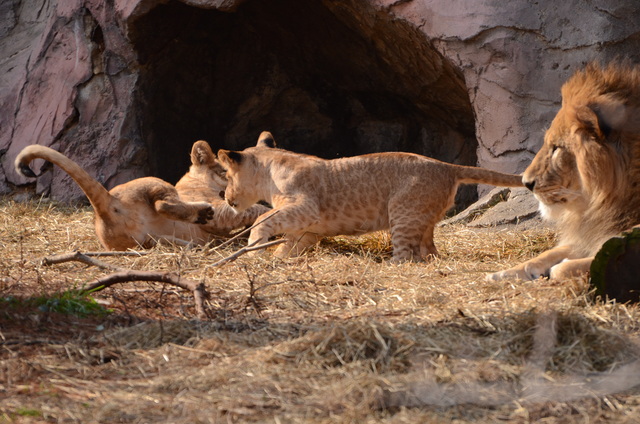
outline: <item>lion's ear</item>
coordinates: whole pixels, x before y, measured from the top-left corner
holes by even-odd
[[[225,168],[237,166],[243,161],[244,155],[242,152],[232,151],[221,149],[218,152],[218,159]]]
[[[216,157],[212,150],[210,146],[207,142],[203,140],[199,140],[194,143],[192,147],[191,154],[191,161],[193,165],[213,165],[216,161]]]
[[[256,146],[261,146],[265,147],[274,148],[276,147],[276,143],[271,133],[267,131],[263,131],[260,135],[257,143]]]
[[[627,120],[627,109],[625,105],[622,101],[605,96],[601,97],[576,111],[576,116],[586,130],[599,140],[604,141],[608,139],[613,131],[624,131]]]

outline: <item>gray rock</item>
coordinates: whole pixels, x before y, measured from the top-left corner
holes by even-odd
[[[538,211],[538,202],[530,191],[524,188],[495,188],[465,210],[450,218],[442,221],[439,225],[458,224],[465,224],[470,227],[481,228],[509,226],[516,226],[521,229],[543,226],[547,226],[540,217]]]

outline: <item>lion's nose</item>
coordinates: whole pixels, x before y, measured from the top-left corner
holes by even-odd
[[[531,191],[533,192],[535,185],[535,180],[528,181],[524,180],[523,179],[523,184]]]

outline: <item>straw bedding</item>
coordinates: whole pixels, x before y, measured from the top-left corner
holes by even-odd
[[[91,296],[111,312],[105,315],[77,316],[36,307],[28,300],[83,287],[109,272],[75,262],[44,266],[41,257],[62,252],[101,250],[93,232],[91,209],[71,208],[43,201],[23,204],[3,200],[0,204],[0,386],[0,417],[9,422],[277,422],[491,423],[500,421],[522,423],[637,422],[640,416],[639,307],[595,298],[585,278],[557,281],[486,283],[483,274],[513,265],[553,245],[555,236],[550,230],[472,229],[460,226],[438,227],[435,240],[442,256],[430,263],[389,264],[390,244],[387,233],[327,239],[303,257],[281,261],[265,252],[216,267],[210,265],[242,247],[241,241],[224,248],[184,248],[162,244],[142,255],[103,258],[106,263],[137,270],[173,271],[192,280],[205,282],[209,297],[205,303],[207,319],[196,319],[192,293],[172,286],[137,282],[119,284]]]

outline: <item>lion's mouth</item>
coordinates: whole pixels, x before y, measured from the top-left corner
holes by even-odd
[[[546,196],[542,196],[535,194],[536,199],[540,202],[545,204],[551,206],[559,204],[564,204],[568,202],[568,200],[566,197]]]
[[[540,201],[550,205],[569,202],[581,196],[581,191],[561,186],[536,186],[533,192],[536,198]]]

